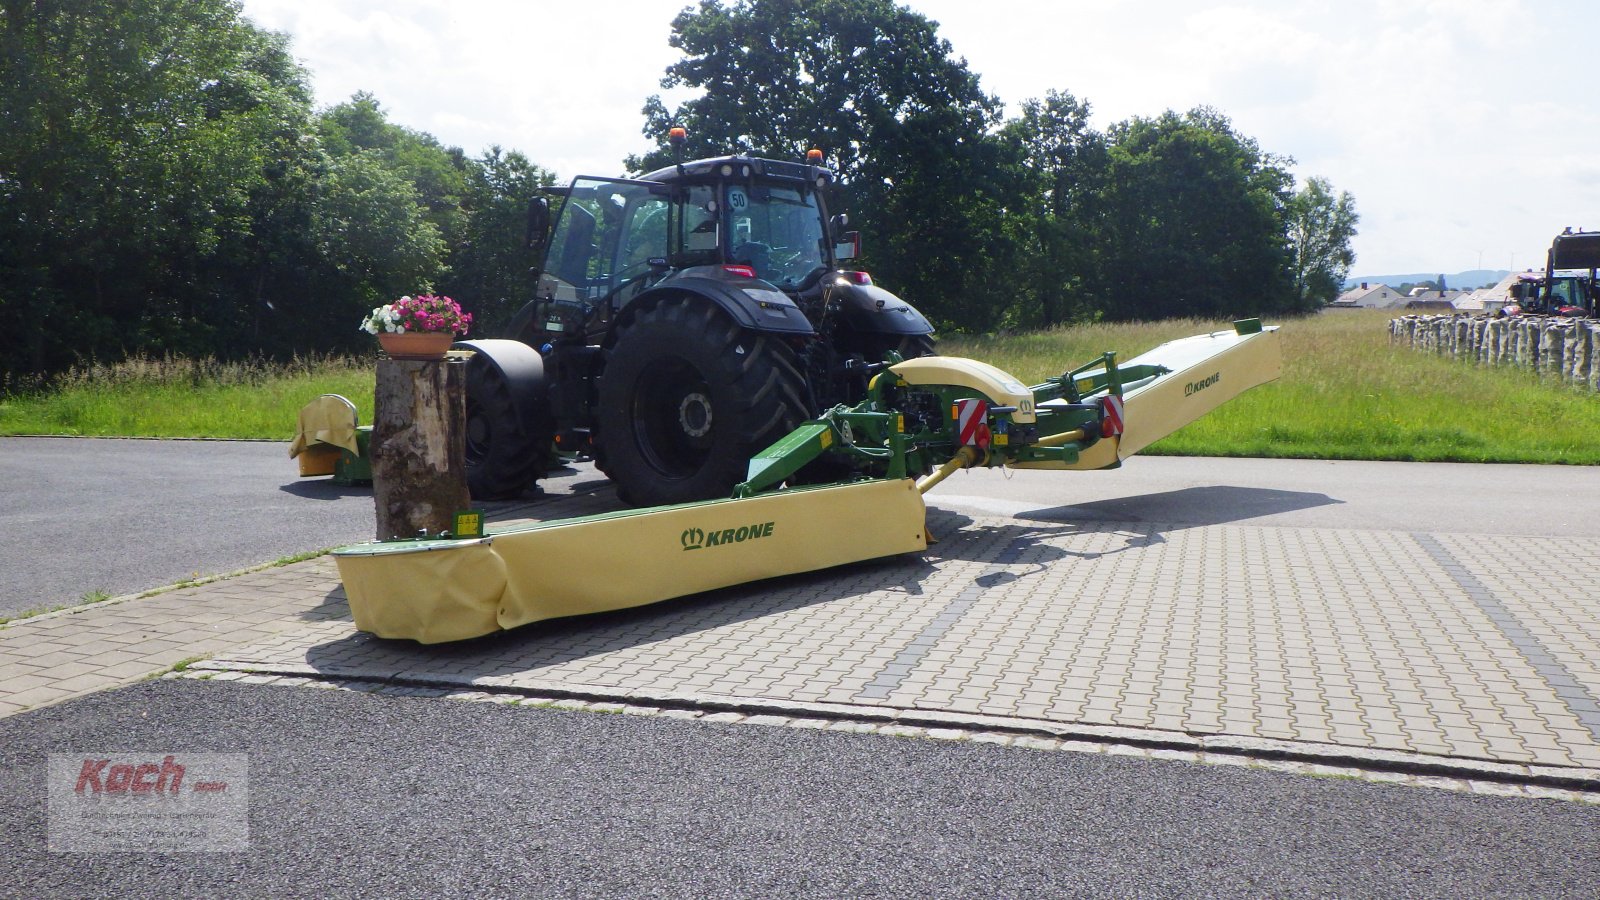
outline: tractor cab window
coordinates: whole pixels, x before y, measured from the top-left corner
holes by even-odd
[[[727,186],[725,202],[730,261],[753,266],[758,277],[782,288],[793,289],[825,270],[824,235],[820,211],[811,191],[785,186],[739,184]]]
[[[1583,286],[1579,279],[1572,277],[1555,277],[1550,284],[1549,297],[1551,301],[1550,305],[1552,309],[1563,306],[1586,306],[1583,294]]]
[[[676,226],[673,230],[673,241],[671,263],[676,268],[715,264],[719,263],[719,217],[717,213],[717,191],[712,185],[694,185],[680,191],[675,202],[677,213]]]
[[[624,287],[640,284],[652,270],[649,260],[664,257],[667,249],[668,224],[667,193],[664,186],[654,183],[582,178],[575,181],[564,203],[547,252],[541,294],[563,300],[591,301],[606,298]]]

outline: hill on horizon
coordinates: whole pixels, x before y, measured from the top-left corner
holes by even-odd
[[[1472,290],[1487,285],[1493,285],[1510,274],[1510,270],[1477,269],[1453,273],[1443,273],[1447,289],[1456,290]],[[1424,281],[1434,281],[1440,276],[1439,272],[1389,275],[1370,275],[1352,276],[1346,279],[1343,288],[1347,290],[1363,283],[1372,284],[1385,284],[1391,287],[1397,288],[1404,284],[1415,284]]]

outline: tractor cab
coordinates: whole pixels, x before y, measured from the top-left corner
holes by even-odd
[[[535,346],[571,337],[594,338],[607,330],[618,313],[643,292],[689,277],[715,293],[750,307],[762,324],[786,331],[809,330],[798,310],[774,316],[772,304],[790,308],[802,294],[809,294],[840,261],[854,256],[860,240],[854,233],[843,233],[844,216],[828,219],[823,193],[835,180],[823,167],[732,155],[669,167],[636,179],[580,177],[564,190],[557,218],[545,244],[535,304],[520,336]],[[547,229],[536,210],[529,230],[536,245]]]

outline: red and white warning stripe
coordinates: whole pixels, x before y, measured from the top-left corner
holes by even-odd
[[[987,448],[991,441],[990,430],[987,425],[988,404],[984,399],[960,399],[953,404],[958,427],[959,444]]]
[[[1123,411],[1123,398],[1116,395],[1108,395],[1102,399],[1102,410],[1103,414],[1101,430],[1103,438],[1122,434],[1124,430]]]

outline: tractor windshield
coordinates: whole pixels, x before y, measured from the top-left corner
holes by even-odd
[[[820,211],[811,192],[788,186],[756,185],[730,185],[725,189],[730,261],[751,266],[759,277],[781,288],[793,289],[825,269],[824,232]]]
[[[1550,280],[1548,289],[1549,307],[1553,309],[1564,307],[1577,307],[1588,308],[1588,297],[1584,278],[1571,276],[1557,276]]]
[[[673,269],[727,262],[749,265],[760,278],[788,291],[801,287],[827,268],[822,216],[814,194],[799,187],[761,184],[691,185],[674,189],[657,182],[578,178],[569,189],[546,251],[541,294],[552,299],[587,302],[609,298],[621,304]]]

